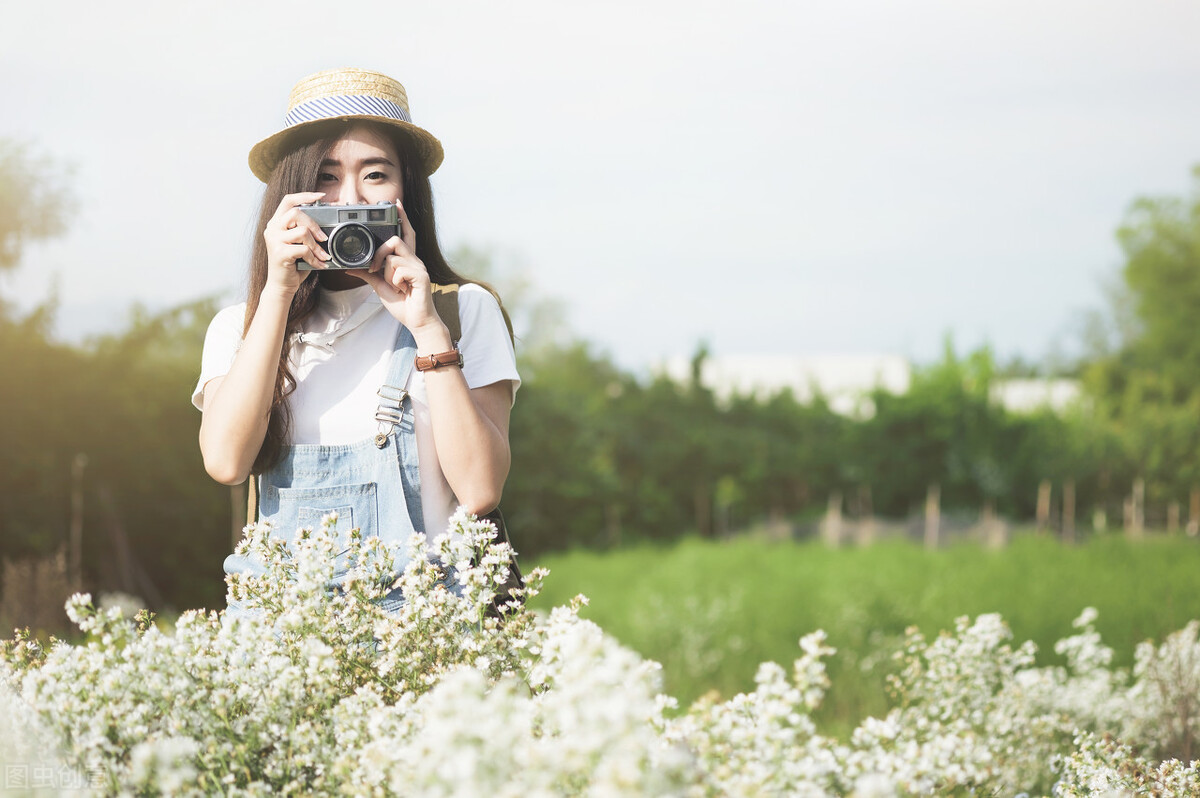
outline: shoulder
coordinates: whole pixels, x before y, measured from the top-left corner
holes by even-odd
[[[243,332],[246,307],[246,303],[242,302],[235,305],[227,306],[216,313],[209,325],[208,332],[210,336],[214,334],[227,334],[232,331],[240,338]]]
[[[465,333],[467,328],[479,322],[490,324],[499,323],[504,325],[504,315],[498,298],[484,287],[473,284],[464,284],[457,290],[459,314]]]
[[[210,362],[223,361],[239,349],[242,343],[244,330],[245,302],[221,309],[214,317],[207,328],[203,348],[205,358]]]
[[[500,305],[496,297],[487,289],[477,284],[468,283],[458,286],[457,292],[460,309],[460,313],[464,313],[469,309],[475,312],[489,312],[493,310],[499,313]]]
[[[473,284],[463,284],[458,291],[460,320],[462,325],[462,334],[459,347],[464,359],[464,373],[469,387],[474,388],[505,380],[511,381],[514,395],[520,383],[512,340],[499,303],[495,296],[484,287]]]
[[[465,283],[457,286],[459,295],[467,301],[485,300],[496,304],[496,298],[492,293],[482,286],[474,283]]]
[[[205,336],[202,352],[200,376],[192,396],[192,404],[203,411],[203,396],[204,388],[211,379],[226,375],[241,344],[244,325],[245,303],[223,308],[216,314],[210,323]]]

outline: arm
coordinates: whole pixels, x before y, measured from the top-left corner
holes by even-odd
[[[512,387],[507,379],[474,389],[469,388],[461,370],[453,366],[424,371],[434,443],[441,468],[459,503],[479,516],[498,506],[510,464],[508,434]],[[452,347],[450,334],[433,305],[430,277],[422,261],[415,256],[415,234],[401,206],[401,236],[394,237],[379,248],[371,272],[354,271],[354,275],[371,284],[387,310],[412,332],[421,356],[449,351]]]
[[[460,368],[443,367],[424,372],[425,381],[436,450],[442,470],[460,504],[477,515],[483,515],[498,506],[510,466],[510,450],[508,436],[512,389],[508,380],[473,389],[469,389]],[[439,335],[418,341],[418,354],[425,355],[451,350],[447,331],[442,345]],[[438,321],[444,332],[446,326]]]
[[[264,290],[249,330],[227,374],[210,380],[204,387],[204,407],[199,436],[199,441],[206,471],[218,482],[229,485],[238,484],[247,478],[266,434],[274,391],[278,364],[291,296]]]
[[[304,277],[294,267],[298,258],[317,265],[329,257],[317,242],[325,239],[324,232],[296,206],[325,196],[319,193],[305,193],[286,196],[263,232],[267,250],[267,281],[260,295],[257,309],[243,342],[227,374],[211,379],[204,387],[203,412],[199,440],[206,471],[222,484],[238,484],[247,478],[265,437],[273,399],[279,360],[292,299]]]

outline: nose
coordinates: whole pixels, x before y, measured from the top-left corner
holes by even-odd
[[[333,205],[339,204],[343,205],[364,204],[364,201],[356,185],[351,181],[342,180],[337,182],[336,188],[326,188],[326,195],[323,199],[324,202]]]

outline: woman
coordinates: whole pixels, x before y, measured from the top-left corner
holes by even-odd
[[[266,185],[251,264],[247,302],[218,312],[208,330],[194,403],[203,413],[199,439],[207,472],[221,483],[233,485],[257,475],[259,517],[287,535],[336,511],[342,536],[352,527],[402,545],[414,531],[440,535],[457,505],[481,515],[497,507],[509,467],[508,418],[519,382],[507,317],[492,292],[455,274],[441,254],[436,237],[429,176],[442,162],[442,146],[431,134],[411,123],[404,87],[384,74],[343,68],[303,78],[292,90],[284,129],[252,148],[251,169]],[[328,236],[301,206],[319,202],[332,205],[396,203],[398,233],[379,245],[369,269],[331,269]],[[443,320],[434,302],[434,284],[457,296],[458,319]],[[233,554],[225,562],[226,572],[251,570],[254,564]],[[461,329],[461,339],[452,341],[451,329]]]

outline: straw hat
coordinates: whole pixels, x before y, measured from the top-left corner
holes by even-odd
[[[304,137],[304,131],[330,121],[369,120],[393,127],[410,142],[413,153],[427,176],[437,170],[444,157],[442,145],[434,136],[412,123],[405,89],[400,83],[381,73],[360,69],[344,68],[320,72],[302,79],[293,88],[289,97],[284,129],[261,141],[251,149],[248,160],[251,170],[262,182],[268,182],[272,172],[284,153],[298,140]]]

